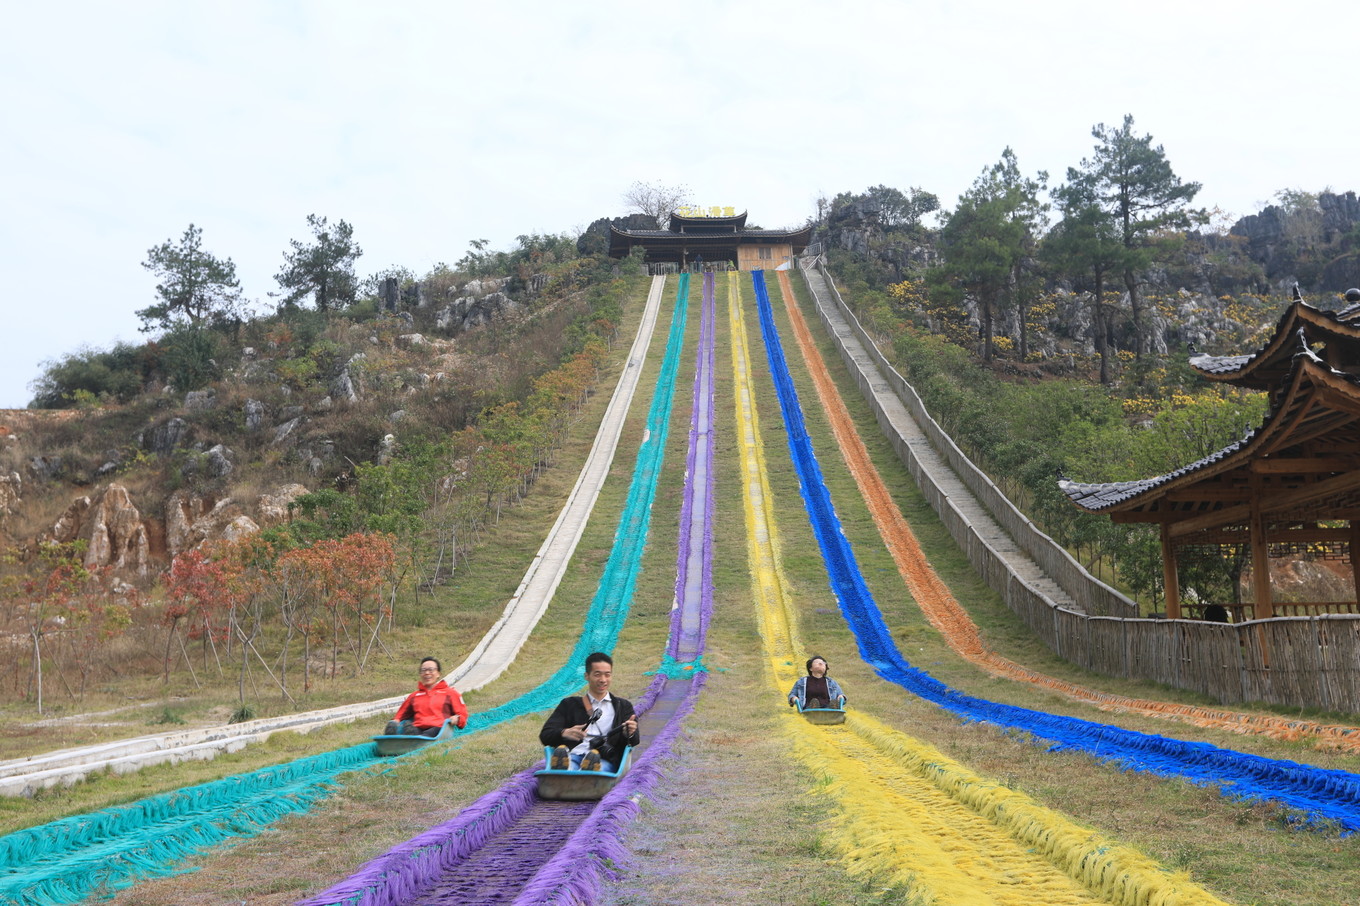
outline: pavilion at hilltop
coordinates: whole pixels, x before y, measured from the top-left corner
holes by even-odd
[[[695,213],[693,208],[671,213],[667,230],[623,230],[610,226],[609,256],[616,258],[627,257],[635,247],[644,248],[646,263],[672,263],[684,268],[694,265],[734,266],[740,270],[776,269],[791,262],[793,257],[805,249],[810,241],[812,226],[797,230],[773,230],[746,228],[747,213],[732,214],[730,209],[718,209],[710,214]]]
[[[1269,399],[1266,419],[1237,442],[1167,474],[1139,481],[1093,484],[1059,481],[1060,487],[1078,507],[1088,512],[1108,514],[1115,523],[1152,523],[1160,526],[1167,617],[1195,616],[1207,618],[1230,612],[1236,621],[1334,613],[1360,613],[1354,593],[1349,600],[1282,604],[1274,600],[1269,567],[1271,557],[1311,557],[1347,561],[1357,588],[1360,583],[1360,473],[1360,289],[1346,292],[1347,307],[1333,313],[1306,305],[1296,289],[1271,338],[1253,354],[1228,356],[1192,354],[1188,363],[1207,379],[1266,392]],[[1250,564],[1252,602],[1201,602],[1182,608],[1177,558],[1189,548],[1217,548],[1220,554],[1241,553]]]

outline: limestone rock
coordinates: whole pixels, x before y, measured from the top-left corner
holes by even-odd
[[[151,452],[160,455],[167,455],[179,446],[186,440],[189,429],[188,423],[183,418],[175,417],[152,429],[148,438],[146,431],[139,439],[140,443]]]
[[[210,496],[200,496],[181,489],[172,494],[166,505],[166,552],[172,557],[208,542],[242,537],[240,520],[244,519],[258,532],[259,526],[245,516],[240,506],[230,497],[215,499]]]
[[[273,493],[261,495],[258,500],[256,508],[258,521],[262,526],[271,527],[286,522],[289,517],[289,505],[299,497],[309,492],[305,486],[297,483],[291,483],[277,488]]]
[[[89,539],[84,561],[87,567],[108,567],[145,576],[149,569],[149,543],[147,529],[126,488],[117,484],[110,484],[90,509],[79,536]]]
[[[210,410],[216,406],[216,392],[210,389],[199,391],[191,391],[186,394],[184,404],[186,410],[195,411]]]
[[[302,417],[296,417],[276,427],[274,437],[272,442],[276,445],[283,443],[302,421]]]
[[[220,533],[220,539],[224,541],[236,541],[259,532],[261,527],[248,516],[243,514],[236,517],[223,527]]]
[[[41,536],[39,540],[49,540],[61,543],[68,543],[75,540],[78,536],[86,514],[92,505],[91,497],[82,496],[73,501],[48,531]]]
[[[41,481],[50,480],[60,472],[63,461],[61,456],[47,456],[39,455],[31,458],[29,468],[35,478]]]
[[[21,501],[22,485],[22,477],[16,472],[12,471],[6,475],[0,475],[0,516],[10,514],[16,511]]]
[[[231,473],[234,467],[231,458],[235,456],[233,451],[221,444],[217,444],[207,451],[206,456],[208,473],[215,478],[224,478]]]
[[[254,432],[259,430],[263,424],[265,413],[265,407],[262,402],[254,399],[248,399],[244,405],[244,412],[245,424],[247,431]]]

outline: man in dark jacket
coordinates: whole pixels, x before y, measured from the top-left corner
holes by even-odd
[[[437,736],[446,719],[454,717],[459,730],[467,725],[468,711],[458,691],[441,679],[442,667],[436,658],[424,658],[420,664],[417,690],[407,697],[386,727],[385,735],[414,735]]]
[[[544,746],[556,747],[549,764],[551,769],[570,769],[616,771],[627,748],[640,743],[637,720],[632,704],[625,699],[612,695],[609,690],[612,678],[612,659],[608,654],[596,652],[587,656],[585,664],[586,691],[583,695],[564,698],[546,721],[540,733],[540,741]]]

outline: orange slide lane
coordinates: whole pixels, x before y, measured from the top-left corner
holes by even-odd
[[[844,458],[907,587],[924,614],[956,653],[995,676],[1034,684],[1109,712],[1128,712],[1245,734],[1255,734],[1283,740],[1313,739],[1318,748],[1360,752],[1360,728],[1159,701],[1139,699],[1094,690],[1034,671],[990,650],[983,641],[977,627],[927,561],[912,530],[897,507],[864,446],[797,305],[787,271],[777,271],[778,281],[795,338]]]

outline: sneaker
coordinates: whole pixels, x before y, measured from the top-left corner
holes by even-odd
[[[400,722],[396,720],[392,720],[387,723],[384,731],[384,735],[398,735],[400,732]]]
[[[581,759],[580,769],[584,771],[602,771],[601,756],[597,750],[592,749]]]
[[[570,768],[569,749],[564,745],[560,745],[554,749],[551,757],[549,767],[553,770],[566,770]]]

